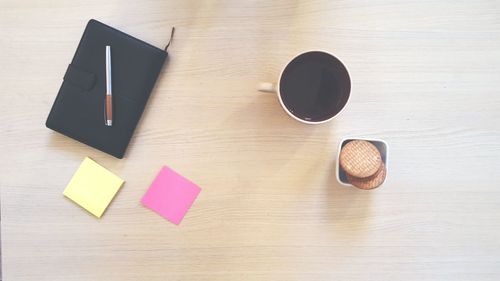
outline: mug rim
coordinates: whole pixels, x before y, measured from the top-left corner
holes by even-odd
[[[337,57],[331,53],[331,52],[319,49],[312,49],[300,53],[296,55],[290,60],[288,62],[281,70],[277,84],[276,91],[280,103],[285,112],[291,117],[296,120],[303,123],[308,124],[320,124],[328,122],[335,118],[338,115],[345,109],[350,99],[351,89],[352,84],[350,76],[349,71],[344,63]],[[349,78],[349,95],[345,104],[340,111],[331,117],[327,119],[319,121],[308,121],[300,118],[291,113],[285,105],[283,101],[281,96],[280,85],[283,73],[290,63],[298,57],[307,53],[311,53],[312,52],[318,52],[326,54],[332,57],[340,62],[342,66],[346,69],[348,80]]]

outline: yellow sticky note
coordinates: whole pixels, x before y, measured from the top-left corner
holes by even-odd
[[[70,181],[63,193],[67,197],[94,215],[100,218],[124,182],[123,180],[91,159],[86,157]]]

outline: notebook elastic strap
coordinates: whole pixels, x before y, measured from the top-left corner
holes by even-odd
[[[173,38],[175,30],[175,27],[172,27],[170,38],[165,48],[164,49],[166,53],[168,48],[171,45]]]

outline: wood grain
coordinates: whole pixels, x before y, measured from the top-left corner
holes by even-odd
[[[0,2],[0,119],[2,159],[0,163],[2,261],[4,281],[77,280],[499,280],[500,276],[500,70],[500,6],[497,1],[360,1],[95,1],[30,1],[4,0]],[[172,25],[177,28],[169,60],[163,70],[124,160],[118,160],[46,129],[43,125],[88,19],[95,18],[162,48],[167,43]],[[285,115],[274,95],[256,92],[256,85],[262,81],[275,81],[282,66],[297,53],[312,49],[325,49],[335,54],[348,66],[352,79],[352,97],[345,111],[331,123],[316,126],[302,125]],[[385,186],[370,192],[339,186],[333,173],[339,139],[350,136],[382,138],[389,143],[390,168]],[[64,188],[85,155],[90,157],[127,180],[124,186],[100,221],[61,196]],[[202,186],[202,192],[180,226],[173,225],[140,205],[139,200],[162,165],[168,165]]]

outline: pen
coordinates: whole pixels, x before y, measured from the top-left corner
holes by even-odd
[[[112,108],[112,95],[111,68],[111,50],[110,46],[106,46],[106,87],[105,108],[105,125],[108,126],[112,126],[113,115],[112,114],[113,109]]]

